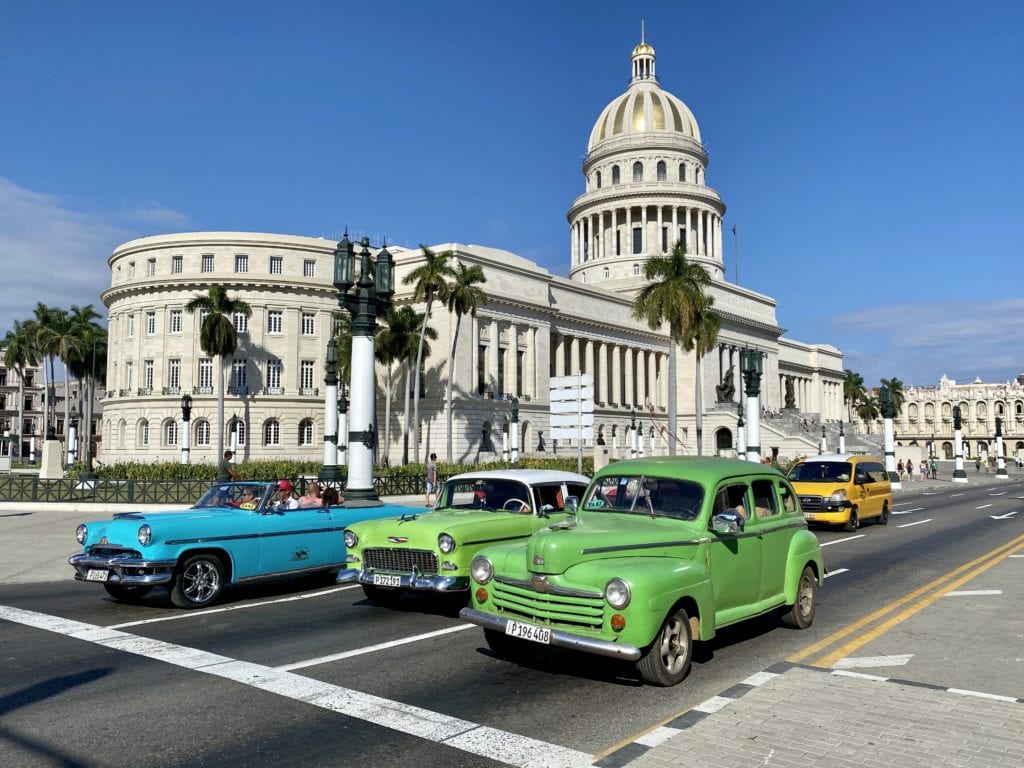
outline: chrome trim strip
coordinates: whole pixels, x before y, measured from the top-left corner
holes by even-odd
[[[590,599],[603,599],[603,592],[592,592],[557,586],[547,582],[547,589],[542,592],[536,589],[532,580],[528,581],[495,575],[494,580],[500,583],[525,589],[542,594],[571,597],[578,597]]]

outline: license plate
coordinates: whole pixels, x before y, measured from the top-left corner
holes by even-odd
[[[505,633],[509,636],[534,642],[544,644],[550,644],[551,638],[551,630],[547,628],[527,624],[512,620],[509,620],[506,625]]]
[[[86,576],[86,580],[89,581],[106,582],[109,578],[109,571],[101,569],[88,569]]]
[[[375,586],[394,587],[401,587],[401,576],[396,575],[373,574],[373,583]]]

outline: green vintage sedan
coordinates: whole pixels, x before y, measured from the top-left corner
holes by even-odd
[[[666,686],[681,682],[690,670],[693,642],[711,640],[720,628],[772,611],[781,611],[784,624],[802,629],[811,626],[824,570],[818,539],[807,529],[795,492],[784,476],[773,468],[739,460],[698,457],[660,457],[616,462],[595,473],[576,515],[537,532],[527,542],[499,545],[482,550],[471,563],[472,604],[460,612],[463,619],[483,627],[486,641],[497,654],[514,657],[540,645],[552,645],[636,662],[640,675],[649,683]]]
[[[344,532],[349,567],[340,571],[337,583],[360,583],[367,597],[373,602],[387,604],[397,601],[406,590],[440,593],[465,592],[469,589],[469,566],[473,557],[481,548],[492,544],[524,541],[532,534],[548,525],[565,519],[568,500],[578,501],[586,489],[588,477],[570,472],[541,470],[495,470],[459,474],[446,481],[432,510],[351,525]]]

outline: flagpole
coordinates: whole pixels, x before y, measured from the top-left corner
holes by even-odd
[[[737,226],[734,222],[732,229],[732,232],[734,236],[734,251],[735,273],[735,281],[738,286],[739,284],[739,268],[738,245],[738,239]]]

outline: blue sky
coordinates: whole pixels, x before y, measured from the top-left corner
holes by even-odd
[[[335,237],[344,229],[409,246],[453,241],[504,247],[564,276],[569,264],[566,210],[583,189],[581,165],[591,127],[604,106],[625,89],[642,15],[662,86],[686,102],[697,118],[711,158],[706,180],[726,201],[726,279],[734,281],[737,224],[740,284],[777,298],[779,322],[795,340],[836,344],[869,385],[893,375],[910,384],[935,384],[940,376],[1002,382],[1024,371],[1018,338],[1024,310],[1021,276],[1024,82],[1024,3],[988,2],[971,6],[939,0],[839,2],[420,2],[23,2],[0,0],[0,332],[30,314],[36,301],[61,306],[96,304],[110,277],[105,261],[117,244],[137,236],[189,230],[241,230]]]

